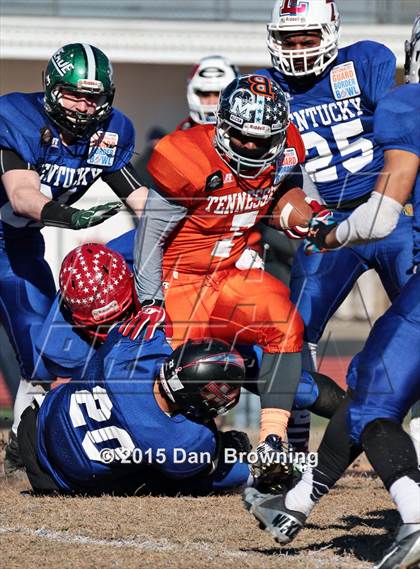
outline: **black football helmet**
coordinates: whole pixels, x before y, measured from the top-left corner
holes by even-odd
[[[239,402],[240,390],[245,377],[245,364],[241,355],[224,341],[209,338],[201,340],[190,340],[177,348],[161,367],[159,379],[163,390],[168,399],[179,406],[184,414],[194,420],[207,421],[216,416],[225,413]]]
[[[243,178],[255,179],[276,160],[277,156],[283,152],[286,142],[286,133],[289,122],[289,106],[285,95],[279,85],[265,76],[259,75],[242,75],[235,79],[222,91],[216,116],[216,149],[223,160],[237,175]],[[252,142],[251,149],[243,146],[248,142]],[[243,143],[240,147],[236,142],[238,139]]]

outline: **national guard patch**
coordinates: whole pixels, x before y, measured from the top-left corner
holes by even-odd
[[[113,165],[116,153],[119,135],[116,133],[99,131],[92,136],[90,140],[89,154],[89,158],[87,159],[87,163],[93,165],[105,167],[109,167]]]
[[[342,100],[360,95],[361,92],[353,62],[351,61],[334,67],[333,68],[330,73],[330,77],[331,85],[334,97],[337,100]]]

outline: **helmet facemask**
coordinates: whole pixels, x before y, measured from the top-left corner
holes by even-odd
[[[225,342],[213,339],[204,339],[199,341],[190,340],[176,349],[168,360],[161,366],[158,379],[161,390],[166,399],[174,405],[174,409],[177,409],[189,418],[196,421],[205,422],[212,420],[216,416],[224,414],[234,407],[239,401],[241,387],[245,376],[245,364],[243,358]]]
[[[75,88],[71,85],[62,84],[58,84],[51,90],[48,102],[46,101],[47,113],[51,108],[50,117],[60,128],[76,138],[83,138],[92,135],[97,129],[110,115],[112,111],[112,104],[114,96],[114,91],[111,93],[104,93],[100,87],[95,88]],[[96,110],[92,113],[86,113],[74,110],[67,109],[63,104],[63,92],[85,95],[93,99],[96,104]],[[102,84],[98,81],[97,83]]]
[[[115,89],[112,78],[112,66],[106,55],[96,47],[85,44],[76,43],[67,45],[58,50],[49,61],[43,78],[45,93],[44,102],[45,110],[50,119],[63,131],[77,138],[89,137],[107,120],[111,113]],[[83,112],[69,109],[65,105],[65,93],[70,97],[80,95],[94,102],[96,106],[92,112]]]
[[[289,35],[291,32],[284,32],[276,30],[269,30],[268,38],[267,42],[273,65],[276,69],[285,75],[298,78],[310,75],[319,76],[333,62],[337,55],[338,51],[336,32],[330,24],[317,27],[311,27],[310,31],[319,32],[320,40],[320,45],[315,47],[300,50],[296,49],[286,49],[282,47],[285,35]],[[305,35],[309,30],[306,29],[301,31],[301,35]]]
[[[244,125],[241,130],[225,121],[218,121],[216,128],[216,149],[222,150],[219,153],[224,162],[234,171],[237,176],[247,179],[254,179],[258,177],[268,168],[272,165],[275,160],[284,150],[286,142],[286,130],[283,130],[273,135],[267,136],[247,136],[244,132],[252,132],[252,125]],[[260,141],[256,149],[248,149],[245,147],[240,147],[235,143],[235,139],[239,139],[245,143],[247,139],[254,142]]]
[[[267,26],[268,33],[267,44],[271,57],[273,66],[281,73],[288,77],[301,78],[321,75],[336,58],[338,53],[338,40],[340,25],[340,17],[335,3],[330,0],[313,0],[309,2],[293,3],[286,0],[277,0],[273,10],[272,20]],[[284,39],[291,34],[305,36],[317,35],[320,39],[319,46],[300,49],[291,49],[284,46]]]
[[[405,75],[405,83],[420,83],[420,15],[418,15],[415,20],[413,27],[411,39],[405,41],[405,48],[406,56],[404,69]]]

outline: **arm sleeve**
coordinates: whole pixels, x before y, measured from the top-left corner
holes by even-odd
[[[103,175],[102,178],[111,188],[118,197],[122,198],[126,198],[134,191],[140,187],[146,185],[142,180],[131,163],[130,161],[128,164],[124,166],[119,170],[109,173]]]
[[[164,245],[168,237],[181,220],[186,216],[187,209],[181,205],[172,203],[154,190],[150,190],[143,215],[140,220],[136,233],[134,249],[134,269],[136,289],[140,302],[149,299],[156,299],[163,300],[163,294],[161,286],[162,276],[162,262]]]
[[[30,163],[25,161],[19,154],[12,150],[5,148],[0,148],[0,175],[3,175],[5,172],[13,170],[36,170]]]

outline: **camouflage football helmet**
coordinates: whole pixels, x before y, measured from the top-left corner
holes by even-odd
[[[61,129],[78,138],[89,136],[108,118],[112,111],[112,105],[115,89],[113,82],[113,75],[112,66],[107,56],[99,49],[88,44],[75,43],[66,45],[56,51],[49,61],[44,76],[45,97],[44,102],[46,112],[52,121]],[[95,96],[96,111],[92,114],[64,109],[61,100],[63,91],[67,91]]]
[[[258,75],[244,75],[238,77],[233,81],[222,91],[216,116],[216,127],[215,148],[224,162],[241,178],[255,179],[265,170],[272,165],[285,148],[287,130],[289,123],[289,106],[285,95],[279,85],[267,77]],[[246,147],[246,142],[254,144],[254,148]],[[238,139],[243,143],[240,147],[237,143]]]

